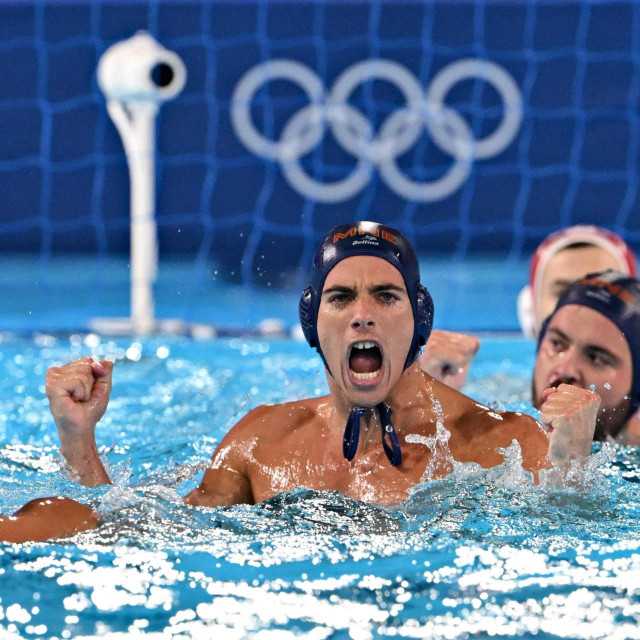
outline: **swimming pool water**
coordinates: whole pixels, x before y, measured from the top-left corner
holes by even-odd
[[[105,341],[92,334],[57,337],[41,333],[31,340],[5,336],[0,343],[0,511],[7,513],[35,496],[64,494],[95,506],[105,515],[101,527],[67,541],[27,545],[0,544],[0,629],[2,637],[211,638],[479,638],[535,635],[539,638],[640,638],[640,454],[633,448],[606,447],[595,455],[583,481],[573,487],[535,488],[518,466],[512,450],[502,467],[484,472],[464,464],[449,478],[419,485],[405,503],[389,509],[360,503],[335,492],[317,492],[302,488],[254,506],[208,509],[183,506],[179,498],[194,486],[217,443],[232,424],[253,406],[324,393],[327,388],[318,358],[306,345],[288,341],[215,340],[198,342],[182,338]],[[108,412],[98,428],[98,440],[116,485],[92,489],[77,485],[67,476],[57,454],[57,436],[43,393],[45,368],[88,354],[116,353],[113,396]],[[528,374],[532,361],[532,345],[520,340],[486,338],[465,390],[480,400],[520,409],[528,403]]]
[[[44,261],[30,255],[0,255],[0,295],[3,301],[0,329],[22,332],[28,331],[89,330],[91,319],[98,317],[123,317],[129,315],[130,273],[127,257],[50,256]],[[306,285],[301,276],[292,277],[290,290],[277,290],[267,287],[245,287],[233,284],[214,265],[197,263],[192,260],[164,259],[159,263],[158,278],[154,291],[157,319],[178,318],[189,323],[201,323],[245,333],[256,328],[264,318],[276,318],[288,329],[298,325],[297,309],[300,293]],[[527,279],[527,263],[523,260],[507,260],[496,256],[469,257],[463,261],[436,255],[421,260],[422,281],[428,286],[435,303],[435,323],[439,329],[517,331],[516,296]]]

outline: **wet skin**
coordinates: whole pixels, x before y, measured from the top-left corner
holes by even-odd
[[[67,537],[86,530],[96,527],[99,521],[97,514],[89,507],[67,498],[61,497],[33,499],[11,516],[0,517],[0,541],[19,543],[30,541],[42,541],[55,538]]]
[[[185,497],[186,503],[210,507],[263,501],[278,493],[302,486],[320,490],[337,490],[354,499],[390,505],[405,500],[409,489],[421,481],[428,464],[434,478],[451,472],[450,463],[444,455],[434,460],[424,439],[435,436],[438,419],[450,433],[449,448],[455,461],[477,463],[486,468],[500,464],[504,458],[496,449],[509,447],[515,438],[521,445],[524,467],[534,473],[548,466],[549,437],[541,425],[526,415],[494,412],[423,373],[418,362],[403,370],[413,333],[413,315],[401,273],[382,258],[359,256],[343,260],[328,274],[321,300],[318,322],[319,340],[333,375],[328,374],[329,396],[255,408],[229,431],[218,447],[199,487]],[[111,387],[112,364],[85,359],[47,371],[47,393],[61,439],[61,450],[81,483],[92,485],[110,482],[95,449],[95,427],[106,408]],[[393,468],[384,453],[377,412],[370,409],[362,420],[358,451],[351,463],[342,456],[342,442],[346,421],[353,406],[372,407],[384,400],[391,408],[402,451],[402,465]],[[555,444],[573,423],[569,413],[562,408],[557,415],[551,439]]]
[[[525,468],[535,472],[547,466],[548,437],[538,423],[528,416],[494,412],[430,377],[416,363],[402,371],[413,333],[413,319],[411,307],[401,275],[393,266],[380,258],[359,256],[342,260],[328,275],[323,292],[318,321],[319,339],[333,376],[327,374],[331,395],[286,404],[259,407],[240,421],[224,439],[214,454],[211,468],[205,473],[201,486],[186,497],[190,504],[214,506],[243,502],[254,503],[299,486],[340,491],[353,498],[370,502],[393,504],[406,499],[408,489],[419,483],[432,457],[429,448],[421,442],[407,442],[406,438],[420,441],[435,435],[438,417],[451,434],[449,445],[453,458],[461,462],[475,462],[486,468],[502,463],[504,457],[495,450],[518,440],[522,448]],[[399,467],[390,466],[381,445],[381,434],[377,413],[371,410],[363,420],[358,452],[351,463],[342,456],[342,437],[350,409],[355,405],[371,407],[384,400],[393,409],[394,426],[401,442],[403,460]],[[382,354],[380,368],[374,377],[363,380],[354,375],[349,365],[352,346],[360,341],[375,342]],[[436,468],[436,477],[452,471],[444,460]]]
[[[596,439],[604,439],[607,434],[616,433],[628,418],[628,401],[624,398],[630,393],[632,381],[632,365],[630,349],[624,335],[612,321],[594,310],[580,305],[567,305],[560,308],[554,316],[546,332],[537,355],[533,378],[533,395],[535,407],[541,407],[543,389],[564,382],[586,389],[594,386],[601,399],[595,435]]]
[[[368,256],[346,258],[338,264],[328,274],[323,290],[318,316],[318,337],[331,372],[328,378],[331,394],[342,415],[347,417],[354,404],[367,407],[373,407],[384,400],[390,393],[402,374],[413,333],[413,312],[401,274],[390,264],[382,259]],[[354,347],[363,344],[376,344],[381,354],[381,365],[377,371],[370,371],[365,378],[351,369],[350,357],[359,353]]]

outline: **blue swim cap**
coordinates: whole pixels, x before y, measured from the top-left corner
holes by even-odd
[[[579,305],[588,307],[602,314],[614,323],[624,335],[630,349],[632,360],[632,383],[630,399],[631,403],[629,415],[633,414],[640,405],[640,280],[617,271],[608,270],[603,272],[589,274],[573,283],[560,298],[553,312],[543,323],[538,340],[538,351],[551,320],[560,308],[567,305]]]
[[[299,305],[300,322],[307,342],[317,350],[330,374],[331,372],[322,351],[317,334],[317,320],[323,286],[327,276],[331,269],[343,259],[354,256],[373,256],[381,258],[393,265],[402,275],[412,307],[414,320],[414,335],[404,365],[405,370],[415,361],[430,335],[433,321],[433,302],[427,289],[420,283],[419,264],[413,249],[405,237],[396,229],[374,222],[361,221],[335,227],[324,237],[314,258],[312,265],[310,284],[303,293]]]

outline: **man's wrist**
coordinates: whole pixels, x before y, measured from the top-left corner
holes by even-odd
[[[75,441],[67,443],[62,442],[61,452],[69,467],[74,476],[83,484],[90,486],[95,486],[110,483],[99,456],[94,439],[86,441]]]

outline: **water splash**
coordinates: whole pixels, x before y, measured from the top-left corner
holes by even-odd
[[[449,473],[455,468],[456,463],[452,456],[449,445],[449,441],[451,434],[444,425],[444,413],[441,404],[435,396],[431,395],[430,398],[436,417],[436,433],[432,436],[424,436],[420,434],[408,434],[405,438],[406,442],[425,445],[430,450],[431,454],[429,461],[426,468],[421,477],[420,482],[427,482],[437,477],[440,477]]]
[[[94,637],[100,634],[137,637],[364,637],[513,637],[536,633],[540,637],[638,638],[640,623],[637,577],[640,573],[640,449],[606,446],[588,460],[582,484],[535,487],[522,475],[517,448],[506,447],[504,464],[493,470],[451,461],[451,475],[421,483],[407,501],[393,508],[383,508],[348,499],[341,493],[296,489],[259,505],[209,509],[185,505],[175,497],[183,494],[239,412],[246,391],[254,385],[261,391],[250,402],[270,402],[313,394],[319,378],[310,379],[307,349],[286,344],[279,356],[274,345],[266,355],[238,356],[223,343],[198,343],[197,348],[163,339],[172,349],[161,367],[129,362],[115,388],[117,396],[100,428],[99,441],[119,444],[108,453],[108,460],[122,471],[120,487],[82,488],[61,475],[53,459],[56,439],[53,422],[32,423],[17,401],[3,424],[7,442],[18,442],[23,432],[36,439],[31,449],[0,451],[0,495],[7,510],[37,495],[60,493],[88,503],[110,505],[99,528],[68,541],[26,546],[0,545],[2,625],[17,637]],[[444,465],[449,459],[448,436],[440,415],[431,446]],[[0,362],[0,386],[6,377],[4,396],[12,399],[15,381]],[[26,354],[20,369],[27,371],[42,363],[42,356]],[[496,378],[485,395],[503,397],[502,377]],[[167,403],[150,395],[149,388],[173,395]],[[218,385],[222,391],[211,404],[206,394]],[[67,360],[69,349],[56,347],[56,357]],[[27,391],[37,393],[38,382],[26,379]],[[273,365],[265,377],[266,357]],[[521,398],[529,392],[523,381]]]
[[[522,465],[523,461],[521,446],[515,439],[508,448],[497,448],[497,452],[504,456],[504,460],[502,464],[487,470],[486,475],[487,480],[498,486],[511,489],[522,488],[529,488],[534,486],[534,478],[532,473],[524,469]]]

